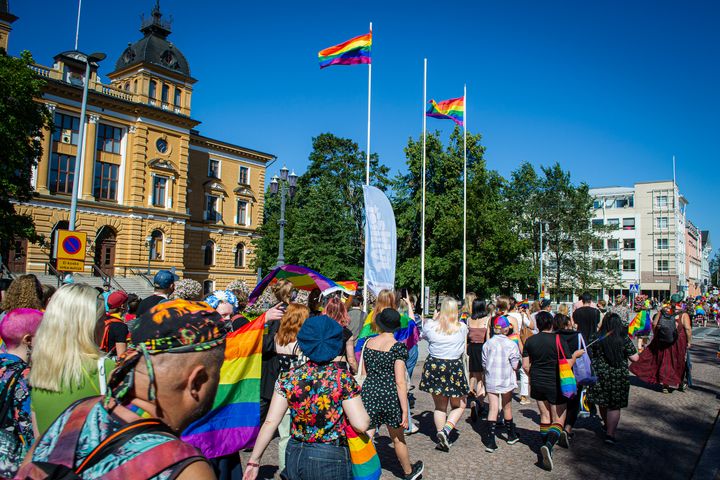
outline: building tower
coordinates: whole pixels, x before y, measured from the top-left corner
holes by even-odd
[[[0,49],[7,51],[9,40],[9,35],[12,29],[12,25],[18,18],[18,17],[10,13],[9,6],[9,0],[0,0]]]

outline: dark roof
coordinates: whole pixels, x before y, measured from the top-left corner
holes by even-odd
[[[143,38],[133,44],[129,44],[116,63],[115,70],[117,71],[136,64],[147,63],[190,77],[190,68],[185,56],[167,38],[170,33],[170,22],[161,19],[162,14],[157,3],[152,12],[152,18],[143,22],[142,27],[140,31],[144,34]]]

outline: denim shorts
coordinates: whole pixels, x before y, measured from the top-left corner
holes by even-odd
[[[286,446],[286,460],[285,475],[290,480],[352,480],[352,467],[348,447],[334,443],[307,443],[291,438]]]

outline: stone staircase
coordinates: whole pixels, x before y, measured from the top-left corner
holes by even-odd
[[[147,280],[143,276],[137,275],[135,276],[122,277],[120,276],[113,277],[112,288],[114,290],[118,289],[118,286],[128,293],[136,293],[141,299],[153,293],[153,288]],[[104,279],[101,277],[93,276],[86,274],[74,273],[75,283],[84,283],[94,287],[104,287]],[[58,286],[58,281],[55,276],[48,274],[41,274],[35,273],[41,283],[54,286]]]

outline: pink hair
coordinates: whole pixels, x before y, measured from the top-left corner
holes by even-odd
[[[43,313],[38,310],[29,308],[18,308],[9,311],[0,323],[0,336],[9,349],[17,348],[21,343],[24,336],[29,335],[34,336],[42,319]]]
[[[329,299],[329,300],[325,308],[325,314],[332,318],[339,324],[344,327],[348,326],[350,319],[345,305],[338,297],[333,297]]]

